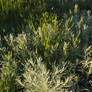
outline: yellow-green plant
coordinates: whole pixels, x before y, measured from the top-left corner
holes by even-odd
[[[0,92],[15,92],[16,91],[18,87],[17,88],[17,83],[15,79],[16,79],[16,72],[15,74],[16,70],[16,67],[17,69],[16,64],[10,53],[7,54],[9,55],[5,55],[3,60],[1,61],[0,62],[1,66],[0,79]]]
[[[20,8],[20,7],[24,0],[15,0],[17,1],[13,0],[6,0],[8,1],[4,0],[0,0],[0,7],[2,11],[2,12],[6,12],[7,13],[11,10]]]
[[[78,26],[77,30],[74,30],[74,28],[76,28],[72,22],[73,20],[73,16],[71,16],[71,9],[70,12],[70,17],[64,22],[59,22],[56,15],[54,13],[52,17],[50,16],[49,15],[47,12],[43,14],[43,16],[41,20],[42,20],[41,23],[42,21],[40,28],[39,26],[37,31],[34,31],[35,34],[33,38],[35,43],[35,50],[36,54],[41,55],[47,62],[52,60],[52,63],[54,59],[58,61],[58,60],[62,58],[62,60],[70,59],[72,61],[75,59],[73,58],[77,58],[81,51],[80,48],[80,43],[81,39],[80,37],[81,31],[81,27],[82,17],[81,19],[78,23],[78,25],[76,26]]]

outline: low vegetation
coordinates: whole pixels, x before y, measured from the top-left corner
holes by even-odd
[[[10,0],[4,1],[6,0],[0,0],[0,55],[0,92],[92,92],[92,42],[91,21],[91,10],[87,10],[87,8],[84,9],[80,7],[86,7],[84,2],[83,6],[77,6],[81,4],[79,0],[71,0],[71,4],[70,2],[69,4],[67,0],[63,2],[63,0],[53,0],[55,1],[49,0],[50,1],[44,0],[38,0],[40,1],[34,0]],[[90,7],[89,2],[85,1],[86,2],[87,2]],[[60,4],[62,4],[62,7],[60,7]],[[69,7],[71,5],[74,7]],[[61,8],[64,7],[63,9]]]

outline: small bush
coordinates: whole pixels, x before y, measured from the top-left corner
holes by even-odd
[[[71,87],[72,80],[73,76],[72,74],[69,76],[65,78],[64,79],[66,80],[62,80],[62,76],[65,72],[64,73],[65,69],[64,65],[66,64],[62,65],[62,69],[57,69],[59,68],[54,66],[53,68],[53,72],[49,72],[46,67],[41,61],[41,58],[38,58],[37,61],[38,62],[36,62],[31,59],[28,60],[28,63],[26,63],[25,68],[25,73],[23,74],[24,78],[24,80],[22,83],[19,79],[17,80],[24,88],[25,86],[26,91],[24,92],[62,92],[60,91],[64,92],[64,90],[66,90],[65,92],[68,92],[68,89],[67,88]]]

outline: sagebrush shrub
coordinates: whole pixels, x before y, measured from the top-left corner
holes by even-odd
[[[68,77],[64,78],[66,80],[62,80],[62,76],[65,72],[64,71],[66,70],[65,67],[66,64],[62,65],[62,67],[60,70],[59,68],[54,66],[53,69],[54,69],[53,72],[48,71],[44,63],[41,62],[41,58],[38,58],[36,62],[32,60],[32,58],[28,60],[25,66],[25,73],[23,74],[24,78],[24,80],[22,83],[19,78],[18,80],[17,78],[17,81],[27,90],[24,92],[68,92],[68,87],[71,87],[73,77],[74,77],[71,73]]]

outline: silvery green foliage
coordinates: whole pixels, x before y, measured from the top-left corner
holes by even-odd
[[[29,59],[25,66],[25,73],[23,74],[24,78],[24,82],[21,82],[18,78],[17,81],[27,90],[24,92],[71,92],[67,90],[71,87],[72,84],[73,86],[73,82],[72,80],[74,77],[71,73],[70,76],[66,77],[65,80],[60,79],[65,70],[65,66],[66,64],[63,65],[62,69],[58,69],[60,68],[54,66],[54,70],[53,72],[49,72],[46,68],[46,65],[45,67],[44,63],[41,62],[41,58],[39,58],[38,57],[37,62],[35,62],[31,59]],[[72,92],[72,88],[71,91]]]
[[[85,59],[90,60],[92,60],[92,45],[90,45],[85,51]]]
[[[8,46],[11,47],[12,50],[16,52],[17,52],[25,48],[27,48],[27,43],[26,34],[24,33],[20,33],[22,34],[18,34],[17,38],[16,36],[15,38],[13,34],[11,34],[8,36],[6,36],[4,37],[6,41]]]
[[[84,59],[86,60],[82,61],[83,68],[84,74],[85,72],[86,79],[83,80],[86,81],[85,85],[89,84],[87,85],[89,85],[87,89],[90,91],[88,92],[91,92],[92,90],[92,46],[89,46],[85,51],[85,55]]]
[[[8,36],[4,36],[4,37],[6,41],[7,47],[4,47],[0,46],[0,92],[14,92],[18,89],[17,85],[18,85],[15,79],[16,79],[16,77],[19,72],[20,75],[20,72],[18,68],[21,68],[21,63],[19,67],[17,64],[20,63],[20,59],[25,61],[26,60],[22,58],[23,54],[23,51],[25,54],[25,49],[27,49],[27,45],[26,34],[22,33],[20,34],[16,37],[13,36],[13,34],[11,34]],[[19,59],[16,58],[20,57],[19,58]]]

